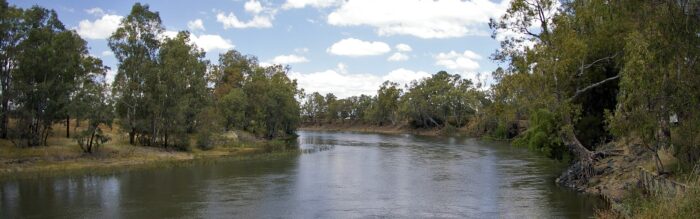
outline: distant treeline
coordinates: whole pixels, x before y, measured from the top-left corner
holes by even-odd
[[[399,84],[388,81],[384,82],[379,88],[376,95],[370,96],[366,95],[354,96],[338,100],[334,94],[330,93],[324,96],[316,92],[306,95],[302,104],[302,118],[306,124],[313,124],[359,122],[370,125],[400,125],[407,124],[414,128],[463,127],[481,110],[491,102],[484,91],[477,88],[470,80],[462,78],[457,74],[452,74],[442,71],[427,78],[415,81],[403,89]]]
[[[67,29],[60,21],[55,11],[36,6],[26,9],[11,6],[4,0],[0,4],[0,69],[0,137],[11,140],[19,147],[47,145],[47,139],[52,133],[52,124],[66,123],[66,137],[70,136],[70,121],[88,121],[87,128],[74,135],[83,150],[89,153],[109,138],[103,135],[100,127],[116,121],[128,136],[131,144],[190,150],[190,135],[195,134],[198,147],[209,148],[213,143],[212,136],[234,129],[245,130],[265,139],[292,137],[300,120],[299,104],[296,98],[300,93],[295,82],[286,76],[288,69],[278,65],[261,67],[255,57],[243,55],[233,49],[219,56],[219,65],[213,65],[204,59],[205,53],[191,42],[189,32],[180,32],[173,38],[163,37],[164,29],[158,12],[150,11],[148,6],[137,3],[108,40],[109,46],[119,62],[113,84],[106,83],[106,74],[109,70],[100,59],[89,55],[85,42],[75,31]]]

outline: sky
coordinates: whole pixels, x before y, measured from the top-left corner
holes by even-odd
[[[178,31],[186,30],[190,32],[193,43],[206,52],[206,58],[216,65],[219,55],[233,48],[242,53],[256,56],[263,65],[276,64],[290,65],[291,69],[289,75],[307,92],[333,93],[340,98],[363,94],[374,95],[381,83],[390,80],[403,85],[443,70],[483,84],[487,88],[493,81],[490,74],[500,64],[488,58],[499,46],[498,40],[491,38],[491,31],[488,27],[489,18],[499,18],[506,10],[510,0],[288,0],[267,1],[263,0],[156,0],[158,1],[139,1],[150,6],[150,10],[159,12],[167,36],[173,36]],[[112,69],[108,75],[108,81],[114,78],[118,64],[107,44],[107,39],[137,1],[123,0],[74,0],[66,1],[44,0],[9,0],[10,4],[25,8],[37,5],[57,11],[60,19],[68,28],[73,29],[87,41],[91,55],[101,58]]]

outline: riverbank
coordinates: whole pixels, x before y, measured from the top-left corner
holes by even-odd
[[[347,131],[356,132],[371,133],[394,134],[410,134],[426,136],[441,136],[445,135],[456,134],[457,133],[449,133],[444,130],[439,128],[425,129],[416,129],[400,124],[394,125],[380,126],[349,122],[347,123],[317,124],[310,124],[302,125],[298,130],[307,131]]]
[[[625,140],[620,140],[603,146],[600,150],[618,150],[620,155],[607,157],[599,160],[594,167],[595,175],[585,184],[575,188],[583,192],[603,196],[609,203],[611,208],[600,211],[597,216],[602,218],[691,218],[700,215],[700,196],[700,180],[697,175],[700,171],[697,167],[693,170],[681,170],[678,166],[678,161],[672,155],[671,151],[661,150],[659,156],[669,174],[662,176],[656,175],[655,166],[651,152],[638,146],[640,142]],[[662,181],[677,183],[683,186],[684,190],[673,191],[666,187],[660,186]],[[651,182],[643,182],[642,172],[654,175],[655,179]],[[648,191],[649,184],[657,186],[656,191]]]
[[[92,154],[83,153],[74,139],[55,136],[48,138],[49,146],[41,146],[29,148],[18,148],[8,140],[0,140],[0,179],[7,179],[50,176],[70,174],[105,172],[110,172],[127,169],[163,165],[175,165],[192,161],[203,160],[214,158],[241,158],[272,153],[265,146],[268,142],[264,140],[244,139],[236,139],[229,145],[220,145],[208,150],[202,150],[196,147],[192,147],[191,151],[178,151],[171,149],[129,145],[126,136],[120,135],[117,129],[105,129],[107,135],[113,139],[100,147],[98,151]],[[61,131],[56,133],[65,133],[65,128]]]

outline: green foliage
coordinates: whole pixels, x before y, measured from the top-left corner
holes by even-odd
[[[441,71],[429,78],[413,82],[408,91],[402,98],[402,110],[412,126],[425,128],[446,126],[461,127],[465,125],[470,117],[472,117],[483,105],[483,94],[473,88],[471,80],[463,79],[457,74],[451,74]]]
[[[117,101],[116,108],[122,127],[129,133],[130,143],[153,146],[174,147],[179,150],[189,150],[189,141],[186,134],[193,133],[196,128],[196,117],[201,109],[207,106],[210,102],[206,76],[208,62],[204,60],[204,52],[192,45],[188,32],[181,32],[172,38],[161,39],[160,35],[164,32],[158,12],[151,12],[148,6],[137,3],[132,8],[131,14],[123,20],[120,26],[109,39],[109,45],[112,49],[119,62],[119,68],[113,86],[113,93]]]
[[[222,123],[223,115],[218,111],[223,108],[211,106],[205,108],[198,113],[200,114],[196,117],[199,124],[199,128],[196,134],[196,146],[203,150],[209,150],[217,146],[223,145],[226,143],[219,138],[219,136],[224,130]]]
[[[397,83],[385,81],[380,87],[377,92],[376,101],[374,105],[370,108],[368,117],[372,118],[372,122],[378,125],[385,125],[389,124],[393,125],[397,123],[399,118],[398,111],[400,104],[400,98],[403,93],[403,90],[399,88]]]
[[[97,152],[102,145],[112,139],[104,133],[101,128],[97,127],[92,127],[88,129],[80,132],[74,136],[79,146],[84,153],[93,153]]]
[[[259,66],[255,57],[242,55],[235,51],[230,51],[220,57],[220,64],[217,68],[217,77],[214,90],[216,100],[226,121],[224,125],[226,129],[238,128],[268,139],[283,137],[294,136],[296,128],[300,121],[300,107],[296,97],[300,92],[295,81],[288,78],[286,69],[278,65],[266,67]]]
[[[5,60],[15,64],[17,69],[8,69],[10,74],[4,76],[4,80],[9,80],[3,86],[12,88],[11,95],[4,93],[4,101],[12,102],[13,110],[4,114],[11,113],[17,122],[11,138],[19,141],[14,142],[21,146],[28,146],[47,145],[46,141],[51,132],[51,124],[66,118],[70,113],[70,106],[73,101],[72,97],[78,92],[82,81],[90,73],[92,62],[86,60],[90,58],[87,51],[86,42],[73,31],[67,30],[58,18],[55,11],[35,6],[21,13],[17,13],[13,16],[22,16],[21,22],[14,25],[20,25],[23,31],[19,33],[13,33],[23,35],[15,48],[17,53]],[[7,129],[7,118],[5,118],[2,125]]]
[[[567,152],[559,136],[558,121],[560,120],[552,113],[543,109],[541,109],[532,114],[530,127],[513,141],[513,145],[524,147],[542,154],[550,158],[562,160]]]

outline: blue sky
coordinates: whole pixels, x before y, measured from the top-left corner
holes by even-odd
[[[192,1],[174,0],[140,1],[149,5],[151,10],[159,12],[168,35],[181,30],[191,31],[193,43],[207,51],[207,58],[216,64],[219,54],[231,49],[257,56],[262,63],[289,64],[291,69],[290,77],[297,79],[301,88],[307,91],[332,92],[341,97],[363,94],[373,94],[383,80],[391,80],[404,84],[443,70],[459,74],[464,77],[489,83],[490,72],[496,68],[498,64],[488,59],[500,42],[491,38],[487,23],[489,18],[503,15],[509,0],[496,1],[482,0],[282,0],[275,1],[255,0],[204,0]],[[10,0],[10,4],[25,8],[37,5],[56,10],[65,25],[75,30],[88,41],[91,55],[102,58],[115,72],[117,64],[107,45],[107,38],[118,25],[120,18],[127,16],[135,1],[119,1],[77,0],[65,1],[43,0]]]

